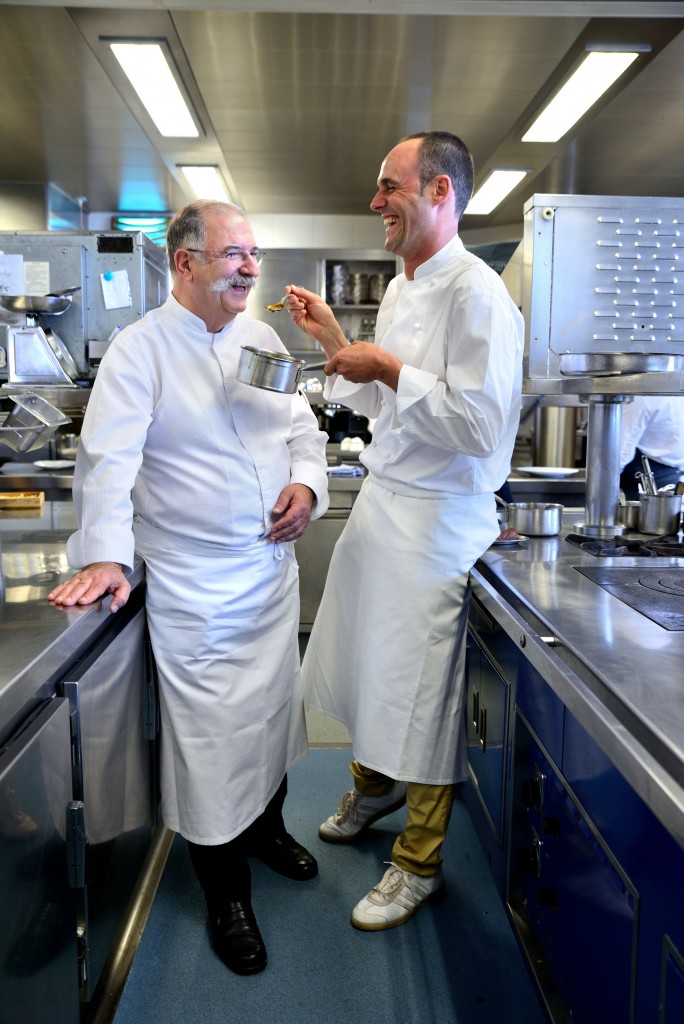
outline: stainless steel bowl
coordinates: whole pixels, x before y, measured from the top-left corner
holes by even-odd
[[[539,502],[526,502],[524,503],[509,503],[507,507],[508,513],[507,526],[514,529],[519,533],[525,536],[551,536],[560,533],[564,505]]]
[[[15,312],[60,315],[68,309],[72,301],[72,294],[49,296],[22,296],[4,295],[0,296],[0,306],[8,311]]]

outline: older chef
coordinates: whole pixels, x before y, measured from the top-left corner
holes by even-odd
[[[207,899],[214,951],[237,974],[256,973],[266,966],[266,951],[252,908],[248,855],[255,855],[289,878],[308,879],[317,874],[316,860],[286,832],[281,812],[286,790],[286,771],[307,753],[298,653],[299,591],[293,541],[327,508],[326,439],[304,397],[261,391],[236,380],[241,345],[285,351],[272,328],[241,316],[263,260],[244,212],[230,205],[207,201],[188,205],[176,215],[168,230],[168,252],[174,287],[166,303],[117,335],[102,362],[85,415],[74,479],[74,499],[80,528],[68,541],[69,564],[83,568],[48,596],[55,605],[87,604],[110,592],[112,612],[125,603],[130,589],[126,577],[137,552],[145,560],[149,627],[160,684],[162,809],[165,824],[188,840],[191,859]]]
[[[407,801],[407,825],[392,849],[392,862],[379,883],[353,908],[351,921],[360,930],[377,931],[403,924],[442,887],[441,850],[451,812],[454,785],[466,777],[464,714],[464,664],[469,568],[499,534],[494,493],[507,477],[520,413],[523,322],[498,275],[465,249],[458,235],[459,220],[472,192],[473,168],[469,149],[449,132],[430,132],[404,138],[384,159],[371,208],[383,218],[386,250],[404,258],[404,271],[391,282],[378,312],[375,343],[348,343],[330,309],[315,294],[293,286],[288,304],[294,322],[318,340],[329,357],[326,374],[337,374],[331,397],[376,420],[372,442],[360,457],[369,472],[335,551],[303,665],[305,694],[310,703],[342,720],[351,732],[355,759],[351,766],[355,789],[343,795],[338,810],[319,827],[322,840],[349,843],[373,822]]]

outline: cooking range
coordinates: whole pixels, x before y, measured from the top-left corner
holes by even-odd
[[[646,560],[643,565],[601,565],[585,567],[574,566],[577,571],[633,609],[667,630],[674,631],[684,631],[684,565],[652,566]],[[627,540],[617,537],[613,542],[589,541],[584,536],[569,534],[566,539],[584,551],[599,558],[606,557],[636,556],[646,559],[658,557],[680,556],[684,558],[684,546],[676,536]]]

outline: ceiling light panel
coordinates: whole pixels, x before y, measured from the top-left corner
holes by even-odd
[[[522,142],[555,142],[562,138],[570,129],[616,81],[640,54],[636,52],[593,51],[586,54],[580,65],[547,105],[522,137]]]
[[[530,171],[526,169],[495,169],[490,174],[479,189],[475,192],[465,210],[463,215],[484,215],[489,213],[498,206],[525,177]]]
[[[186,178],[198,199],[213,199],[230,203],[230,199],[225,184],[216,166],[184,165],[178,167]]]
[[[173,71],[168,57],[159,43],[143,41],[110,42],[111,49],[161,135],[167,137],[199,137],[200,131],[197,122],[182,93]]]

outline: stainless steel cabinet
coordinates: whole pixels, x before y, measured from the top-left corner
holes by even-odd
[[[77,1022],[79,1014],[78,988],[76,984],[77,943],[75,892],[70,886],[67,856],[67,830],[72,793],[69,703],[59,696],[50,700],[6,748],[0,757],[0,992],[0,1022],[12,1024],[20,1020],[38,1024]]]
[[[587,694],[585,684],[572,674],[576,663],[566,646],[557,647],[548,627],[536,618],[535,611],[509,601],[475,570],[471,578],[471,605],[469,622],[468,693],[469,757],[473,784],[465,787],[465,800],[550,1019],[559,1024],[643,1024],[681,1022],[684,992],[684,849],[614,763],[610,736],[602,745],[591,737],[577,716],[583,711],[576,694]],[[495,707],[494,750],[490,746],[490,707]],[[558,694],[560,675],[568,685],[566,703]],[[483,700],[488,714],[481,714]]]
[[[156,710],[146,641],[145,612],[140,605],[131,617],[126,607],[113,618],[111,632],[57,686],[69,699],[72,713],[73,775],[73,795],[82,807],[81,819],[85,845],[84,869],[77,883],[77,910],[80,941],[79,974],[81,1000],[86,1001],[92,997],[151,842],[151,834],[156,821],[156,795],[153,742],[156,734]]]

